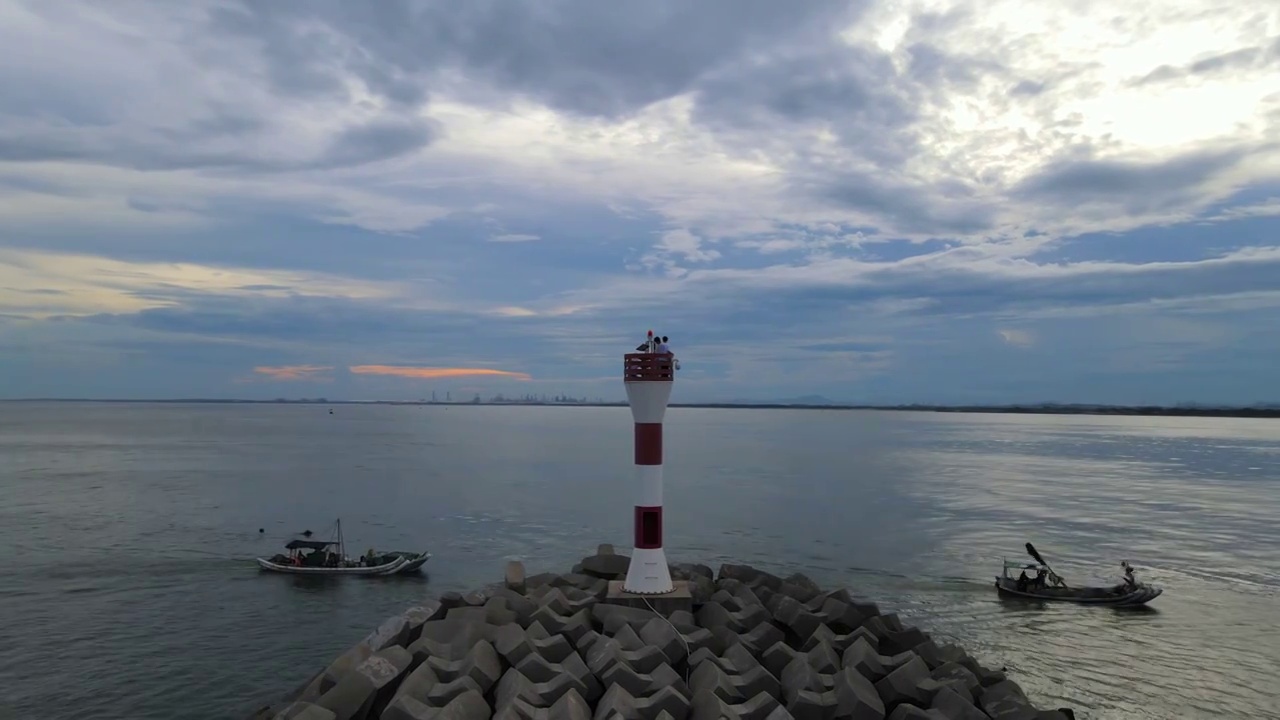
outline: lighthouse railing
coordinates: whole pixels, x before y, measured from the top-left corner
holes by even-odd
[[[624,356],[624,382],[665,381],[673,381],[676,364],[674,353],[629,353]]]

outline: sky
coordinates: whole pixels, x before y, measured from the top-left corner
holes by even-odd
[[[619,366],[650,329],[667,336],[682,365],[672,401],[767,400],[811,395],[862,403],[1260,403],[1280,400],[1280,3],[1136,0],[1045,2],[678,0],[256,1],[0,0],[0,397],[420,399],[434,393],[624,397]]]

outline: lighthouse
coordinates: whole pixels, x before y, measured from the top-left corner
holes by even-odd
[[[637,352],[624,355],[624,383],[634,423],[634,451],[636,503],[634,507],[634,547],[628,571],[622,589],[626,593],[649,595],[671,593],[674,588],[663,547],[663,420],[673,387],[675,360],[671,353]]]

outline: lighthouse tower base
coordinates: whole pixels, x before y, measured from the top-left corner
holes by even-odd
[[[623,589],[624,581],[609,581],[607,593],[603,601],[607,604],[620,605],[645,610],[653,610],[665,617],[678,610],[693,613],[693,599],[688,581],[674,581],[672,591],[660,594],[640,594],[628,592]]]

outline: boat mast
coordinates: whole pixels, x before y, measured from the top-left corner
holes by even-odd
[[[339,555],[339,562],[345,561],[346,557],[345,552],[345,547],[342,532],[340,518],[336,520],[337,527],[338,541],[340,550]]]

